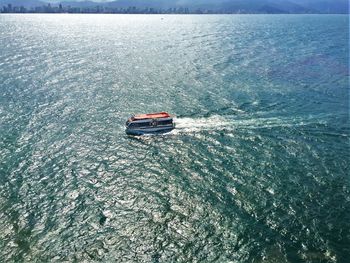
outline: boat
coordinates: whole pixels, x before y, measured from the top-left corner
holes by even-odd
[[[153,113],[134,115],[129,118],[126,123],[126,133],[129,135],[136,135],[155,134],[159,134],[166,133],[172,131],[175,127],[175,123],[173,122],[173,118],[169,113],[165,112],[160,112],[156,113]]]

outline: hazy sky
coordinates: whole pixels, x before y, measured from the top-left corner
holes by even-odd
[[[78,1],[82,2],[86,1],[99,2],[107,2],[116,1],[114,0],[44,0],[42,1],[49,2],[68,2],[66,1],[73,2],[80,2]]]

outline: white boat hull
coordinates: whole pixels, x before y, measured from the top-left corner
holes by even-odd
[[[140,135],[151,134],[155,134],[166,133],[172,131],[174,128],[174,126],[170,125],[172,126],[153,127],[141,128],[128,128],[126,129],[126,133],[129,135]]]

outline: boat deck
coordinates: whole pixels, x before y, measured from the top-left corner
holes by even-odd
[[[171,115],[170,115],[166,112],[161,112],[157,113],[143,114],[136,115],[132,117],[132,120],[137,120],[150,119],[167,118],[171,117]]]

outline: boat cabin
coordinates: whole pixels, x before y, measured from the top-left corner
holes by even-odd
[[[126,133],[134,135],[140,135],[148,133],[162,133],[171,131],[174,127],[173,119],[171,115],[166,112],[158,112],[160,113],[155,113],[135,115],[129,118],[126,123]]]

